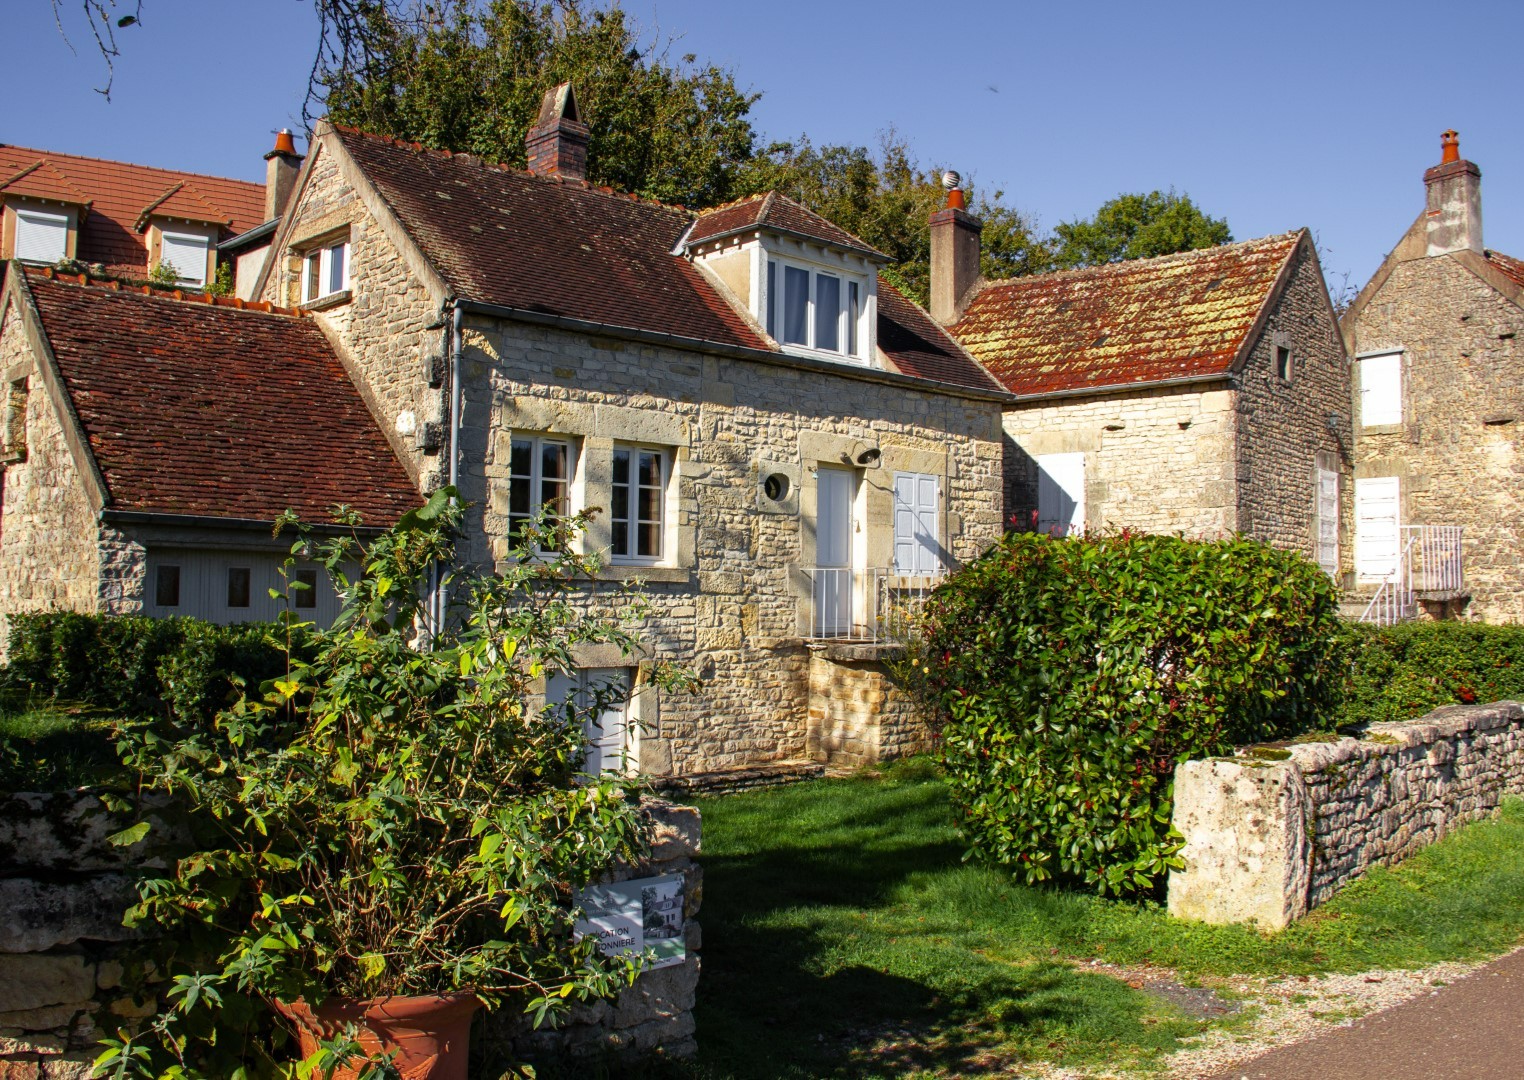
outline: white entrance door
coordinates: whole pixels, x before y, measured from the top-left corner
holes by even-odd
[[[855,474],[848,470],[820,467],[817,476],[817,578],[815,584],[814,635],[821,637],[839,637],[851,634],[853,599],[852,578],[852,511],[856,482]]]
[[[1370,477],[1355,480],[1357,576],[1361,582],[1371,583],[1380,582],[1397,569],[1399,557],[1400,525],[1399,479],[1395,477]]]
[[[1332,577],[1337,579],[1339,572],[1339,477],[1337,472],[1320,468],[1317,471],[1316,512],[1317,528],[1317,548],[1316,555],[1319,566]]]
[[[595,688],[606,688],[611,697],[602,710],[584,715],[583,724],[587,748],[581,771],[592,776],[608,773],[624,773],[633,771],[636,765],[635,730],[628,720],[631,681],[629,669],[619,668],[583,669],[574,675],[554,675],[547,681],[546,706],[558,706],[574,695],[579,711],[591,709],[595,702]]]
[[[1085,526],[1085,454],[1081,452],[1038,455],[1036,461],[1038,468],[1038,530],[1057,537],[1083,533]]]

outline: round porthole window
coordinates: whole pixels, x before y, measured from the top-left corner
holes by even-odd
[[[765,478],[763,485],[764,493],[768,499],[777,502],[786,498],[790,489],[790,482],[787,476],[781,473],[772,473]]]

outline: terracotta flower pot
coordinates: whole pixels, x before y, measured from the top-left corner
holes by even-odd
[[[395,1063],[405,1080],[468,1080],[469,1035],[472,1018],[482,1002],[472,993],[433,996],[399,996],[360,1000],[332,998],[314,1010],[301,1000],[294,1003],[274,1002],[275,1008],[295,1024],[304,1060],[317,1052],[319,1039],[338,1034],[346,1023],[359,1025],[358,1041],[367,1053],[374,1055],[397,1051]],[[355,1080],[359,1068],[342,1068],[334,1074],[335,1080]]]

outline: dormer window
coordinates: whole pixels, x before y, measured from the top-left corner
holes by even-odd
[[[349,287],[348,237],[309,250],[303,255],[301,291],[302,303],[308,303],[342,292]]]
[[[68,257],[70,217],[65,213],[18,207],[15,211],[15,231],[14,248],[15,258],[26,262],[54,264]]]
[[[766,330],[780,344],[836,354],[861,362],[860,342],[866,283],[862,278],[779,258],[769,258],[767,264]]]
[[[173,272],[177,281],[197,288],[204,287],[207,277],[211,238],[203,235],[162,231],[160,237],[159,267],[164,271]]]

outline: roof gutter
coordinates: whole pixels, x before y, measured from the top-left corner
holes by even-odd
[[[612,337],[710,355],[715,355],[927,392],[934,392],[967,399],[1009,404],[1017,402],[1016,395],[1000,391],[989,391],[872,368],[852,366],[760,349],[725,344],[661,332],[645,330],[459,298],[456,309],[488,316],[594,335]]]
[[[218,244],[216,249],[220,252],[225,252],[251,245],[260,240],[273,236],[280,222],[280,218],[276,217]]]
[[[212,528],[232,531],[273,533],[274,519],[254,519],[116,509],[108,507],[100,510],[100,520],[105,523],[127,525],[144,525],[206,529]],[[386,531],[383,526],[353,526],[314,522],[310,527],[314,532],[327,535],[358,533],[364,535],[378,535]]]
[[[1231,371],[1216,374],[1191,376],[1141,382],[1115,384],[1093,387],[1083,387],[1026,395],[1012,395],[1013,404],[1024,405],[1054,400],[1133,392],[1141,390],[1176,388],[1217,383],[1232,383],[1234,379]]]

